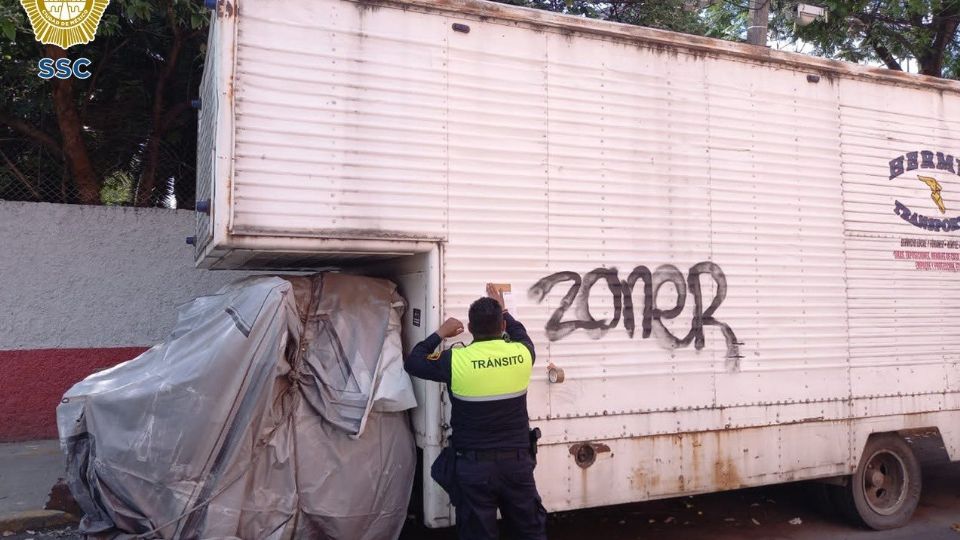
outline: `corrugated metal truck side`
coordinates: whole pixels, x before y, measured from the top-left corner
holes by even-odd
[[[511,284],[513,306],[537,343],[539,363],[529,390],[530,421],[543,431],[537,475],[546,508],[555,511],[815,478],[838,478],[837,494],[873,528],[896,526],[909,516],[920,481],[901,435],[916,429],[936,430],[950,459],[960,459],[960,335],[950,324],[960,313],[960,166],[954,156],[960,147],[958,84],[726,42],[476,1],[220,0],[212,26],[200,115],[198,194],[210,196],[210,213],[198,215],[197,262],[205,268],[344,268],[392,277],[410,303],[404,322],[407,348],[449,316],[462,317],[488,281]],[[428,478],[429,464],[447,439],[448,404],[440,384],[417,382],[416,438],[424,456],[424,516],[428,526],[449,526],[453,515],[442,491]]]

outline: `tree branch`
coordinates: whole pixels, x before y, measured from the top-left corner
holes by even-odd
[[[899,71],[903,71],[902,66],[887,48],[877,40],[875,36],[870,36],[867,40],[879,57],[886,65],[890,69]]]
[[[878,56],[885,64],[889,69],[903,71],[902,66],[889,50],[879,39],[874,32],[877,27],[877,15],[883,4],[882,0],[877,0],[874,4],[871,13],[865,13],[857,17],[862,21],[869,21],[866,29],[864,33],[864,41],[870,45]],[[880,29],[883,29],[881,25]]]
[[[172,106],[165,114],[160,124],[160,132],[165,133],[170,129],[172,125],[178,118],[181,114],[190,109],[192,105],[190,101],[183,101],[185,102],[180,102]]]
[[[2,157],[6,165],[17,179],[30,191],[37,201],[42,201],[43,199],[39,192],[32,186],[26,177],[7,156],[1,149],[0,151],[0,157]]]
[[[166,5],[167,18],[173,35],[173,40],[165,60],[164,68],[157,80],[154,90],[154,100],[152,112],[152,128],[147,140],[145,152],[144,166],[141,173],[136,191],[136,205],[141,206],[149,204],[155,187],[157,171],[159,167],[160,151],[160,140],[165,130],[165,96],[168,83],[176,68],[183,43],[183,34],[177,22],[174,7],[174,0],[167,0]]]
[[[92,205],[100,204],[100,181],[91,161],[86,144],[82,121],[78,111],[76,99],[72,84],[72,79],[51,79],[53,103],[63,144],[63,154],[69,167],[71,176],[77,187],[80,203]],[[67,58],[66,51],[55,45],[46,45],[45,50],[46,55],[55,59]]]
[[[121,43],[114,47],[110,48],[108,41],[107,49],[103,56],[97,63],[94,72],[90,78],[86,94],[81,104],[80,115],[84,116],[88,104],[92,99],[97,87],[97,82],[101,73],[106,65],[108,65],[108,60],[120,49],[124,47],[131,38],[126,38]]]
[[[60,158],[63,152],[59,143],[48,133],[19,119],[2,112],[0,112],[0,124],[3,124],[41,144]]]
[[[856,16],[865,22],[882,22],[893,25],[900,26],[910,26],[920,28],[930,28],[931,26],[922,22],[922,19],[916,20],[911,20],[894,18],[874,12],[875,13],[864,13]]]
[[[878,16],[882,21],[897,25],[908,25],[920,28],[931,27],[923,22],[924,18],[922,14],[914,13],[907,19],[899,19],[883,15]]]
[[[920,27],[924,27],[923,18],[924,18],[923,14],[919,13],[912,13],[909,20],[913,26]]]
[[[884,27],[880,27],[881,29],[886,31],[885,33],[894,39],[910,53],[913,57],[918,59],[922,57],[922,54],[918,54],[915,48],[915,45],[905,38],[901,33]]]
[[[953,41],[957,33],[960,11],[960,4],[952,2],[950,6],[934,19],[937,30],[933,41],[922,58],[918,58],[922,74],[938,77],[942,76],[943,57],[947,46]]]

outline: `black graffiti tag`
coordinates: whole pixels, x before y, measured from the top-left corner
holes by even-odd
[[[574,272],[559,272],[540,280],[528,292],[539,303],[558,282],[571,281],[571,286],[561,301],[560,307],[556,310],[546,324],[548,338],[552,341],[560,340],[577,329],[584,329],[592,339],[599,339],[610,329],[617,325],[621,316],[622,302],[620,292],[621,284],[616,269],[599,268],[590,272],[581,280],[580,275]],[[589,308],[589,297],[593,286],[601,277],[605,280],[614,300],[614,316],[609,322],[604,320],[598,321],[591,314]],[[582,289],[575,310],[577,320],[560,321]]]
[[[571,282],[569,289],[545,325],[546,336],[552,341],[560,340],[579,328],[585,330],[591,339],[600,339],[623,318],[623,325],[629,337],[635,337],[636,323],[633,297],[638,282],[642,282],[643,299],[641,317],[641,338],[645,339],[653,335],[659,344],[668,350],[686,347],[692,343],[698,351],[705,346],[704,327],[717,326],[725,338],[727,349],[727,369],[739,368],[739,344],[732,328],[713,316],[726,297],[727,287],[726,278],[721,268],[713,262],[702,262],[690,267],[685,280],[682,271],[672,265],[662,265],[653,272],[641,265],[633,269],[625,280],[621,281],[616,268],[596,268],[581,278],[578,273],[567,271],[554,273],[539,280],[528,291],[530,298],[540,303],[558,283]],[[589,304],[591,289],[601,279],[605,282],[613,298],[614,312],[611,320],[597,320],[591,315]],[[662,322],[678,317],[684,310],[688,296],[693,296],[694,306],[690,330],[682,338],[675,335]],[[704,309],[700,276],[709,275],[716,284],[716,291],[709,305]],[[663,310],[658,302],[661,288],[668,283],[673,285],[676,295],[672,307]],[[572,306],[576,319],[564,321],[563,317]]]

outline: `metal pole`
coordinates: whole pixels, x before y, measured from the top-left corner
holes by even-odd
[[[751,24],[748,28],[748,43],[761,46],[767,46],[767,40],[770,0],[750,0],[750,4]]]

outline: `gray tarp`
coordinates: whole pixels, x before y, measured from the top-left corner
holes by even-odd
[[[57,412],[61,443],[67,457],[68,482],[85,515],[80,527],[85,533],[102,536],[151,533],[148,537],[179,538],[278,538],[396,539],[405,518],[415,470],[415,447],[406,410],[415,406],[412,386],[402,367],[399,321],[404,304],[392,282],[330,273],[308,277],[259,277],[246,279],[181,307],[174,330],[166,340],[135,359],[89,377],[68,390]]]

